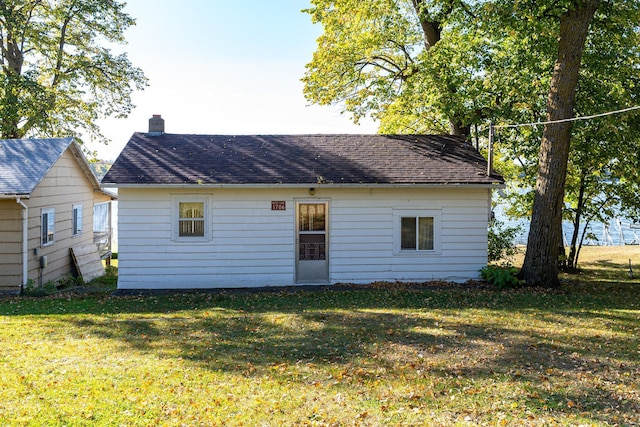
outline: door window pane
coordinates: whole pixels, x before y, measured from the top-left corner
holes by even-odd
[[[299,207],[299,231],[325,231],[325,204],[301,204]]]

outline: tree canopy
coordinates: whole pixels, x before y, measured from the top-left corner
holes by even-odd
[[[616,212],[626,211],[632,216],[639,209],[640,199],[629,195],[636,193],[640,180],[638,174],[638,156],[628,154],[640,151],[638,112],[626,111],[625,113],[574,121],[572,126],[562,218],[573,223],[574,233],[571,240],[568,261],[570,267],[576,267],[580,243],[584,237],[584,224],[593,221],[608,222]],[[594,14],[587,37],[582,58],[576,95],[575,112],[577,116],[588,116],[601,112],[609,112],[639,105],[640,87],[640,35],[637,24],[640,20],[639,2],[612,3],[601,4]],[[520,167],[507,174],[510,181],[520,181],[520,188],[533,189],[537,171],[536,156],[543,128],[519,128],[499,131],[503,134],[504,147],[519,160]],[[523,192],[511,193],[516,199],[512,205],[512,212],[518,211],[519,216],[530,216],[534,192]]]
[[[374,0],[362,2],[355,0],[314,0],[307,12],[311,14],[313,22],[322,24],[324,30],[305,77],[305,94],[309,100],[320,104],[343,103],[345,111],[351,113],[356,121],[368,114],[380,121],[382,131],[402,133],[418,133],[424,130],[469,135],[469,124],[481,113],[477,108],[480,100],[486,93],[481,90],[484,84],[484,76],[477,73],[477,59],[486,57],[488,47],[473,29],[477,25],[472,9],[450,5],[445,1],[428,2],[420,0]],[[464,51],[457,48],[465,45]]]
[[[469,136],[476,126],[485,126],[489,120],[499,123],[525,123],[562,120],[574,117],[576,112],[586,114],[638,104],[640,0],[548,0],[534,1],[496,0],[474,1],[446,0],[371,0],[364,2],[352,0],[313,0],[308,13],[324,30],[304,78],[305,94],[310,101],[322,104],[338,103],[357,120],[368,114],[379,120],[381,132],[406,133],[447,132]],[[595,156],[607,169],[624,175],[617,182],[632,179],[611,154],[621,146],[613,141],[626,141],[630,149],[636,146],[638,133],[632,118],[618,118],[607,132],[602,124],[577,125],[567,122],[550,123],[543,129],[534,128],[506,132],[499,137],[508,158],[516,160],[528,177],[537,177],[538,182],[525,209],[532,216],[531,235],[522,275],[532,284],[557,285],[557,264],[567,171],[570,175],[567,200],[577,199],[580,186],[573,185],[573,176]],[[606,150],[593,149],[595,143],[611,147]],[[582,141],[570,144],[572,136]]]
[[[0,66],[0,138],[21,138],[27,136],[64,136],[85,134],[104,141],[95,121],[109,116],[125,117],[132,109],[131,92],[144,88],[148,82],[142,71],[131,64],[126,54],[112,52],[111,47],[125,43],[124,31],[135,23],[134,19],[124,12],[124,3],[112,0],[0,0]]]

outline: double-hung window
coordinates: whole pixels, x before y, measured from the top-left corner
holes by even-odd
[[[205,231],[204,202],[179,202],[178,213],[179,211],[178,225],[178,237],[205,237]]]
[[[193,197],[174,197],[172,200],[173,207],[172,208],[173,213],[172,218],[172,239],[178,241],[204,241],[209,240],[209,208],[208,199],[195,196]]]
[[[55,240],[55,212],[54,208],[44,208],[41,212],[41,245],[44,246],[53,244]]]
[[[82,224],[83,220],[82,215],[82,204],[74,204],[72,207],[72,235],[75,236],[82,234]]]

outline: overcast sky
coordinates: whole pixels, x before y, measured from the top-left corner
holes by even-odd
[[[136,93],[133,98],[137,107],[127,119],[111,119],[100,122],[103,133],[113,141],[107,146],[86,141],[91,150],[97,150],[101,159],[114,160],[134,131],[146,132],[151,114],[161,114],[164,119],[166,133],[235,134],[365,133],[375,133],[377,127],[370,121],[355,126],[336,106],[329,107],[309,106],[303,96],[301,79],[316,47],[315,42],[322,29],[312,24],[309,15],[301,12],[309,3],[302,0],[129,0],[125,10],[138,21],[127,33],[128,44],[114,49],[127,52],[133,64],[143,69],[150,83],[146,90]]]

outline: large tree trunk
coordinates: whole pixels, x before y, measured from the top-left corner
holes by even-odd
[[[471,134],[471,124],[464,124],[459,120],[452,118],[450,121],[450,134],[453,135],[463,136],[464,138],[468,138]]]
[[[440,22],[430,19],[426,9],[427,5],[424,0],[413,0],[413,5],[419,19],[423,32],[425,49],[428,50],[441,40],[441,26]]]
[[[558,242],[562,242],[562,210],[570,142],[571,122],[549,123],[544,129],[539,155],[539,163],[531,221],[526,254],[520,276],[530,286],[559,287],[558,266],[559,249]],[[558,55],[554,68],[547,103],[547,121],[556,121],[573,117],[575,96],[583,50],[591,21],[599,5],[599,0],[576,0],[572,8],[560,16],[560,35],[558,47]]]
[[[2,86],[0,93],[3,98],[1,103],[4,107],[2,115],[2,120],[0,124],[0,138],[10,139],[19,138],[22,136],[19,129],[19,110],[20,100],[19,100],[21,76],[24,59],[19,43],[14,38],[11,25],[5,25],[6,28],[2,28],[2,37],[0,37],[0,41],[2,72],[0,79]],[[8,12],[3,3],[1,9],[5,17]]]

